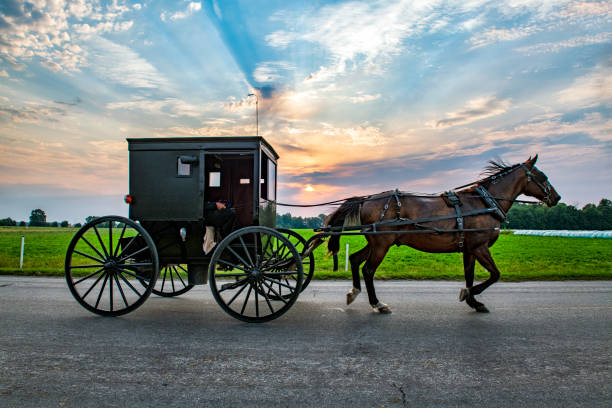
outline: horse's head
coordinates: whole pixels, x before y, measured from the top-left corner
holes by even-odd
[[[547,176],[541,171],[535,167],[538,156],[538,155],[532,158],[530,157],[526,162],[521,164],[521,166],[525,172],[527,182],[522,194],[524,194],[536,198],[544,203],[549,207],[556,205],[559,201],[561,197],[550,183]]]

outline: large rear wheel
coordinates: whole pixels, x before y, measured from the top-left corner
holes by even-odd
[[[148,298],[155,285],[159,269],[158,255],[155,245],[150,236],[142,226],[127,218],[116,216],[106,216],[95,219],[83,226],[75,235],[69,245],[65,261],[65,273],[68,286],[75,299],[84,307],[94,313],[106,316],[118,316],[135,310]]]
[[[238,319],[249,322],[264,322],[280,317],[295,303],[300,292],[303,280],[303,272],[300,254],[292,243],[282,234],[273,229],[265,227],[247,227],[236,231],[226,237],[215,249],[209,265],[209,281],[214,298],[225,312]],[[284,289],[282,294],[276,290],[279,285]]]

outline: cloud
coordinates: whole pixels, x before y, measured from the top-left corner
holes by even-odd
[[[176,98],[166,98],[162,100],[158,100],[141,98],[139,98],[129,101],[107,103],[106,108],[112,110],[128,110],[139,111],[154,115],[167,115],[174,118],[179,117],[190,117],[195,118],[202,117],[203,113],[221,109],[221,103],[213,103],[193,105]]]
[[[307,78],[312,81],[325,81],[346,72],[349,62],[357,62],[370,73],[382,73],[384,66],[392,56],[403,52],[402,41],[409,36],[424,32],[435,17],[433,11],[436,1],[429,4],[401,1],[399,2],[379,2],[365,3],[351,2],[324,6],[312,15],[295,17],[292,21],[287,21],[287,25],[293,25],[293,31],[278,30],[264,37],[269,46],[283,49],[296,41],[304,41],[316,44],[324,48],[330,55],[331,64],[321,68]]]
[[[521,39],[542,31],[542,27],[535,26],[525,26],[510,28],[506,29],[490,28],[473,36],[470,40],[472,44],[471,49],[474,49],[490,45],[495,43],[507,41],[513,41]]]
[[[510,99],[499,99],[494,96],[483,96],[469,101],[463,109],[459,111],[447,113],[445,118],[428,124],[435,128],[444,128],[471,123],[482,119],[501,114],[507,111],[510,105]]]
[[[0,10],[0,55],[15,65],[25,62],[29,62],[35,57],[39,58],[42,65],[56,72],[74,72],[87,65],[87,51],[78,45],[81,41],[94,34],[126,31],[132,27],[133,22],[122,20],[123,13],[129,12],[130,8],[115,0],[104,8],[98,4],[79,0],[71,1],[27,2],[9,1]]]
[[[43,121],[53,122],[57,122],[59,117],[68,115],[67,114],[66,110],[56,107],[43,105],[36,103],[31,103],[26,106],[16,107],[12,105],[0,105],[0,117],[6,117],[15,123],[39,123]]]
[[[554,42],[548,42],[527,46],[515,48],[515,51],[529,55],[545,53],[556,53],[568,48],[582,47],[588,45],[608,43],[612,40],[612,32],[607,32],[594,35],[588,35],[576,37],[570,39]]]
[[[571,86],[557,93],[559,103],[571,106],[576,109],[605,105],[609,106],[612,101],[612,58],[604,64],[598,65],[592,69],[589,73],[576,79]]]
[[[284,61],[279,61],[277,62],[263,62],[258,64],[253,74],[253,78],[258,82],[262,83],[271,82],[275,82],[284,77],[287,71],[295,70],[295,67],[289,63]]]
[[[484,140],[491,142],[526,140],[532,141],[545,140],[550,144],[558,144],[553,141],[564,140],[567,144],[566,137],[575,138],[580,135],[585,136],[601,142],[607,142],[612,141],[612,119],[604,118],[601,113],[590,113],[585,115],[581,119],[571,122],[563,121],[560,114],[555,115],[541,119],[535,118],[530,122],[516,126],[508,130],[502,130],[490,132],[483,136]]]
[[[168,82],[155,67],[127,46],[115,43],[102,37],[94,37],[88,44],[90,64],[91,69],[100,77],[106,80],[132,88],[160,88],[168,85]]]
[[[165,22],[169,19],[173,21],[187,18],[188,17],[201,10],[202,7],[201,2],[189,2],[186,9],[183,11],[179,11],[172,13],[165,11],[162,12],[160,16],[161,20]]]

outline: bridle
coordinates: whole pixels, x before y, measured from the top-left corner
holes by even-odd
[[[542,192],[546,196],[540,201],[547,202],[552,202],[552,190],[551,186],[549,182],[543,183],[539,180],[533,172],[523,163],[519,164],[524,170],[526,174],[528,183],[532,181],[540,188]],[[533,167],[534,170],[537,167],[533,166]]]
[[[491,184],[495,184],[499,182],[502,178],[520,168],[524,170],[527,177],[527,181],[528,183],[533,181],[541,190],[545,197],[539,201],[546,202],[552,202],[552,188],[549,182],[544,183],[538,180],[537,176],[532,170],[536,168],[534,165],[531,171],[524,163],[520,163],[520,164],[500,173],[493,175],[489,177]],[[520,201],[518,200],[512,200],[515,201]]]

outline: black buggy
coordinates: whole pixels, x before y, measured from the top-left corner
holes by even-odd
[[[65,264],[66,279],[70,290],[80,304],[94,313],[115,316],[127,313],[139,307],[152,294],[168,297],[184,294],[196,285],[209,283],[215,300],[228,314],[247,322],[262,322],[277,318],[288,310],[309,282],[314,271],[313,254],[304,255],[306,240],[291,230],[275,229],[276,213],[276,187],[278,154],[262,137],[201,137],[197,138],[167,138],[129,139],[129,193],[125,199],[129,206],[129,218],[118,216],[99,217],[83,226],[76,234],[68,247]],[[204,252],[203,241],[207,226],[204,208],[206,202],[222,201],[229,201],[241,227],[222,239],[208,254]]]

